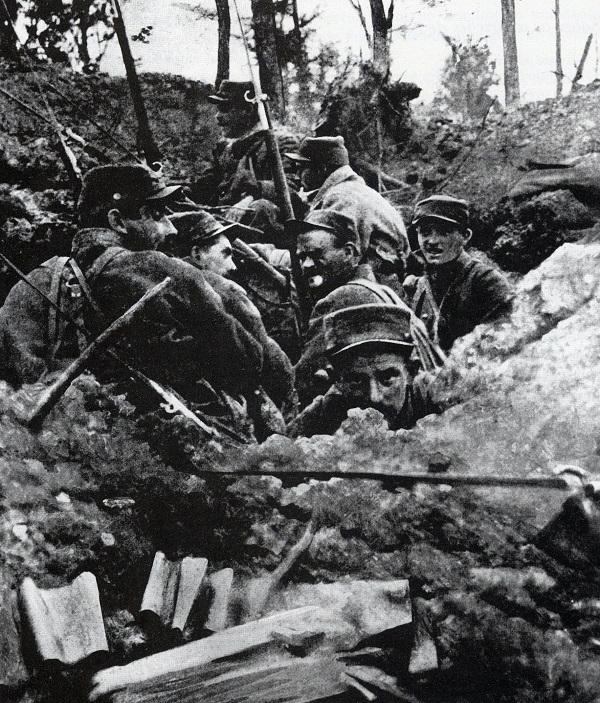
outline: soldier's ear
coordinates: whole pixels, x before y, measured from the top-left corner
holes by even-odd
[[[108,223],[111,229],[120,233],[125,234],[127,233],[127,229],[121,213],[117,208],[114,208],[109,211],[107,215]]]
[[[351,242],[347,242],[344,246],[344,250],[347,256],[354,258],[360,258],[360,253],[357,246]]]
[[[463,239],[465,246],[471,240],[472,236],[472,230],[468,228],[467,228],[463,234]]]
[[[200,251],[200,247],[197,245],[193,245],[190,251],[190,254],[193,259],[198,260],[199,258]]]

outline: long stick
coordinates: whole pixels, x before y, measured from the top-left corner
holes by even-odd
[[[59,376],[55,382],[43,391],[35,407],[26,420],[26,424],[32,428],[38,427],[65,392],[75,378],[80,375],[87,366],[92,358],[107,346],[117,335],[121,333],[146,306],[149,302],[170,285],[171,280],[168,276],[163,281],[147,291],[143,296],[119,317],[114,321],[90,344],[86,348],[77,359],[72,362]]]

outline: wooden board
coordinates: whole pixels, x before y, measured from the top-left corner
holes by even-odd
[[[277,660],[273,662],[246,663],[242,662],[211,664],[181,671],[128,687],[125,691],[118,692],[110,697],[111,703],[195,703],[199,701],[206,703],[246,703],[250,701],[258,703],[305,703],[340,694],[348,689],[341,676],[345,666],[331,657],[311,657],[303,659]]]
[[[292,632],[302,637],[319,636],[324,640],[330,637],[337,642],[343,641],[352,647],[358,643],[355,627],[320,607],[305,607],[275,614],[231,628],[185,645],[149,656],[121,667],[114,667],[98,672],[93,679],[90,700],[96,700],[102,696],[111,694],[132,684],[137,684],[147,680],[193,667],[201,666],[220,659],[247,652],[272,642],[276,642],[283,632]]]

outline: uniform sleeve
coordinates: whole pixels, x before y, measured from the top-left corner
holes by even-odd
[[[479,310],[478,322],[486,322],[494,320],[503,315],[509,313],[512,309],[514,297],[514,291],[512,287],[505,277],[498,271],[491,268],[487,268],[478,275],[474,283],[474,297],[477,302]]]
[[[23,282],[19,282],[10,291],[0,311],[0,376],[15,386],[36,381],[46,370],[47,307],[38,295]],[[49,293],[51,275],[47,271],[37,270],[29,274],[29,279],[45,292]]]
[[[98,301],[109,319],[113,319],[153,286],[168,276],[173,280],[170,287],[150,303],[144,318],[130,328],[130,340],[136,334],[145,341],[146,355],[150,357],[161,349],[162,364],[168,363],[167,352],[174,351],[172,359],[187,359],[193,368],[172,370],[193,377],[195,369],[199,369],[222,388],[238,392],[258,385],[263,363],[262,349],[259,342],[242,324],[226,311],[221,298],[205,279],[200,270],[184,262],[159,253],[147,252],[128,252],[125,256],[117,257],[95,282],[94,289]],[[134,339],[135,347],[144,351],[138,340]],[[149,358],[149,363],[156,364],[158,360]]]

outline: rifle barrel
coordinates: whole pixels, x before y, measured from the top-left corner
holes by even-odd
[[[329,470],[289,469],[278,467],[271,467],[263,472],[250,470],[244,467],[232,467],[214,466],[209,469],[201,469],[194,473],[204,476],[215,474],[235,476],[252,475],[270,475],[287,481],[300,483],[309,479],[326,481],[332,478],[337,478],[381,481],[392,487],[409,487],[418,483],[434,485],[515,488],[528,487],[545,489],[568,490],[573,487],[569,480],[560,476],[527,476],[523,477],[513,476],[484,475],[457,473],[440,473],[361,470],[344,471],[333,469]]]

